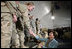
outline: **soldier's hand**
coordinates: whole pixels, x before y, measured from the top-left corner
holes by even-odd
[[[29,29],[29,33],[32,34],[34,33],[30,30],[32,29]]]
[[[33,32],[30,28],[29,31],[29,33],[33,35],[34,36],[36,36],[35,32],[34,34]]]
[[[17,17],[14,13],[13,15],[13,21],[16,22],[17,21]]]

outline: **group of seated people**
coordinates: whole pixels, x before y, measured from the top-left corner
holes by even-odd
[[[54,31],[49,31],[51,32],[45,31],[43,31],[44,35],[41,34],[43,33],[36,34],[31,31],[30,34],[34,36],[37,40],[37,41],[41,41],[40,42],[37,47],[34,48],[57,48],[58,44],[58,41],[55,39],[56,35]]]
[[[58,48],[59,44],[59,42],[55,39],[60,37],[58,37],[59,35],[59,33],[61,37],[61,35],[65,35],[64,34],[60,34],[60,32],[57,31],[59,30],[60,31],[67,30],[64,32],[68,32],[67,29],[63,28],[62,30],[60,29],[61,30],[57,29],[51,30],[46,31],[48,30],[41,31],[43,32],[37,34],[32,32],[30,32],[31,36],[32,34],[34,38],[39,42],[35,48]]]

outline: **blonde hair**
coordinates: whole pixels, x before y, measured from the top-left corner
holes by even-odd
[[[24,4],[29,5],[34,5],[34,3],[32,2],[27,2]]]

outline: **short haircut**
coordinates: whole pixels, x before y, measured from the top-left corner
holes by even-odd
[[[24,4],[29,5],[34,5],[34,3],[32,2],[27,2]]]
[[[36,18],[36,21],[38,21],[38,18]]]
[[[48,33],[51,33],[52,32],[55,38],[58,36],[55,31],[51,31]]]

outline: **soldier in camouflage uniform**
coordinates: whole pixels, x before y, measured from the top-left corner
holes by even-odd
[[[29,19],[30,17],[30,24],[33,32],[36,33],[35,25],[34,16],[30,16]]]
[[[37,17],[35,22],[36,28],[36,34],[39,34],[40,32],[40,21]]]
[[[14,23],[14,25],[12,25],[13,24],[11,20],[13,19],[10,17],[10,13],[9,16],[8,16],[9,18],[7,20],[11,21],[11,22],[9,22],[7,21],[6,25],[5,24],[6,28],[7,28],[6,30],[4,29],[5,27],[3,26],[3,22],[2,21],[4,21],[1,19],[1,24],[2,26],[1,26],[2,32],[1,32],[1,36],[2,38],[1,39],[2,42],[1,43],[2,44],[1,47],[7,48],[6,47],[9,48],[10,46],[11,37],[12,37],[12,46],[13,46],[17,48],[20,46],[23,48],[24,47],[25,48],[25,46],[24,46],[24,22],[26,22],[26,24],[30,32],[32,30],[30,29],[30,22],[29,22],[29,18],[28,18],[28,10],[31,11],[34,8],[32,6],[30,6],[30,4],[28,3],[26,5],[18,4],[16,5],[15,1],[7,1],[10,2],[11,5],[15,8],[16,6],[18,6],[18,9],[20,11],[19,16],[22,16],[22,19],[21,18],[19,19],[21,21],[21,25],[22,26],[20,30],[17,25],[18,25],[17,22],[16,22],[17,20],[16,20],[16,16],[15,15],[13,20],[14,20],[14,22],[16,22],[16,26],[15,26],[15,23]],[[10,8],[13,8],[11,7],[9,8],[9,10],[6,11],[8,11],[11,12],[13,15],[15,11],[14,9],[10,9]],[[5,9],[1,7],[1,10],[3,10],[5,12],[6,10]],[[8,31],[7,34],[4,33],[7,31],[7,29],[8,29]],[[8,28],[8,25],[11,24],[11,26]],[[12,29],[13,26],[15,27],[17,27]],[[6,39],[6,36],[5,35],[7,35],[7,37],[9,37]],[[12,30],[14,31],[12,35]],[[9,10],[11,10],[11,11],[9,11]],[[22,15],[20,15],[21,13]],[[5,16],[7,18],[6,15]],[[16,31],[16,29],[18,30]],[[4,35],[4,37],[2,35]],[[10,39],[8,40],[8,38]],[[10,6],[10,5],[8,4]],[[3,17],[1,16],[1,17]],[[9,19],[9,18],[11,18]],[[4,30],[4,32],[3,31]],[[8,34],[8,33],[10,33]],[[5,39],[4,38],[5,37]],[[5,10],[5,11],[4,10]],[[2,11],[1,11],[2,12]],[[4,13],[5,14],[5,13]],[[1,14],[2,15],[2,14]],[[7,14],[8,15],[8,14]],[[17,14],[18,15],[18,14]],[[12,15],[11,15],[12,16]],[[3,27],[4,27],[4,28]],[[4,35],[5,34],[5,35]],[[5,39],[6,39],[6,40]],[[8,41],[7,41],[8,40]],[[6,43],[7,43],[7,44]],[[6,45],[5,44],[6,44]]]
[[[18,17],[18,21],[16,23],[17,32],[19,37],[19,42],[17,42],[17,39],[15,43],[16,43],[16,42],[21,44],[19,44],[21,48],[26,48],[24,44],[24,41],[25,41],[24,38],[26,36],[24,35],[24,22],[26,25],[28,29],[28,30],[30,29],[30,22],[29,22],[28,12],[31,11],[34,8],[33,5],[31,3],[21,4],[19,3],[17,4],[18,7],[17,6],[19,13],[21,13],[19,15],[17,14],[19,17]],[[21,14],[21,15],[20,15]],[[20,25],[21,24],[21,25]]]
[[[10,10],[7,6],[5,2],[1,2],[1,48],[10,48],[10,45],[12,44],[10,44],[12,36],[13,26],[14,25],[13,21],[14,17],[12,16],[12,12],[17,12],[12,8],[10,9],[14,11],[10,11]],[[16,20],[15,19],[15,21],[16,21]],[[15,29],[15,28],[14,27],[14,29]]]
[[[23,20],[22,20],[22,25],[24,30],[24,26],[26,24],[27,27],[28,28],[28,31],[31,27],[30,27],[29,17],[28,17],[28,12],[33,10],[32,10],[34,7],[33,3],[18,4],[18,8],[22,15]],[[22,36],[20,38],[21,39],[21,47],[24,47],[25,48],[25,46],[24,46],[24,35],[23,35],[24,33],[22,32],[22,35],[20,31],[20,35]],[[25,31],[23,30],[23,31]]]

